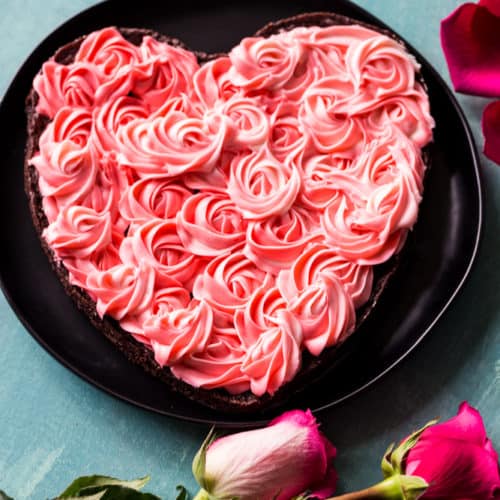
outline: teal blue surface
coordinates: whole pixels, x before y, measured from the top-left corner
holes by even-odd
[[[117,400],[84,382],[59,364],[30,337],[0,293],[0,487],[16,498],[45,498],[58,493],[77,475],[98,473],[126,478],[138,477],[150,473],[153,478],[147,489],[166,498],[174,498],[174,486],[181,481],[194,491],[195,485],[190,472],[192,458],[208,429],[153,414]],[[405,361],[376,384],[342,406],[321,414],[322,428],[338,449],[339,492],[368,486],[380,477],[379,461],[388,444],[435,416],[450,417],[462,400],[467,400],[481,411],[496,449],[500,448],[500,219],[500,169],[482,157],[482,170],[486,191],[484,238],[475,267],[463,291],[428,337]],[[0,96],[4,93],[16,70],[36,45],[58,25],[81,10],[95,3],[90,0],[0,0]],[[421,52],[449,82],[448,74],[439,43],[439,21],[461,3],[455,0],[358,0],[360,4],[394,28]],[[480,146],[480,115],[486,99],[458,96]]]

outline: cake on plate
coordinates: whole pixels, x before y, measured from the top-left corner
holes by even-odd
[[[33,218],[44,249],[64,287],[94,325],[130,359],[193,400],[225,411],[251,411],[278,403],[326,369],[336,346],[353,333],[370,313],[397,264],[397,258],[418,215],[427,163],[423,150],[432,139],[433,120],[417,60],[392,35],[335,14],[315,12],[269,24],[252,37],[245,38],[227,54],[211,55],[188,50],[180,41],[145,29],[104,28],[65,45],[40,69],[27,100],[28,132],[24,180]]]

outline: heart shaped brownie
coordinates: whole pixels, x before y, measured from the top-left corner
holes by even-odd
[[[68,293],[96,326],[132,360],[192,399],[225,410],[251,410],[275,403],[325,369],[334,349],[368,316],[394,267],[395,259],[417,218],[425,170],[422,149],[431,139],[433,123],[418,64],[401,43],[390,36],[340,16],[324,13],[303,15],[268,25],[257,36],[244,39],[225,56],[190,52],[180,42],[146,30],[105,28],[62,47],[37,75],[27,102],[29,137],[26,156],[26,186],[34,221],[44,248]]]

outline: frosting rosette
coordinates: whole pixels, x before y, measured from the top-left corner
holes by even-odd
[[[90,208],[79,206],[70,206],[60,211],[55,221],[48,226],[44,231],[43,235],[51,249],[54,251],[59,258],[70,257],[83,258],[90,257],[92,254],[101,250],[111,242],[112,232],[112,222],[109,213],[98,213]]]
[[[219,57],[206,63],[193,75],[193,98],[203,104],[207,109],[211,109],[220,103],[228,101],[234,96],[238,94],[242,96],[243,92],[231,82],[228,72],[231,67],[231,60],[227,57]]]
[[[163,288],[156,288],[149,307],[138,314],[130,314],[122,318],[119,325],[125,330],[132,333],[136,339],[148,345],[151,345],[151,340],[144,332],[143,324],[147,319],[157,323],[174,311],[187,308],[191,300],[189,292],[173,279],[169,286],[165,285]]]
[[[85,37],[80,46],[75,56],[75,63],[85,62],[94,64],[107,78],[109,78],[141,61],[141,55],[138,47],[123,38],[120,32],[115,28],[110,27],[92,33]]]
[[[367,302],[371,294],[373,281],[373,266],[363,266],[346,259],[338,254],[327,245],[315,243],[309,246],[293,263],[289,270],[282,271],[277,278],[277,284],[284,297],[291,300],[310,285],[316,283],[324,275],[332,275],[341,282],[352,299],[355,307],[359,308]]]
[[[215,166],[227,136],[228,129],[226,116],[217,115],[206,121],[201,117],[191,117],[180,111],[172,109],[164,116],[132,121],[120,129],[117,135],[119,142],[119,162],[133,169],[141,176],[173,176],[192,171],[210,172]]]
[[[352,158],[362,149],[365,138],[365,133],[359,119],[346,113],[346,108],[352,100],[355,91],[352,80],[345,75],[328,76],[311,85],[304,95],[301,107],[299,111],[299,118],[305,130],[312,140],[317,151],[324,153],[341,153],[348,158]]]
[[[47,61],[42,67],[42,71],[34,79],[33,86],[38,95],[38,102],[36,108],[37,112],[53,118],[59,109],[65,106],[73,107],[92,108],[94,104],[96,92],[103,81],[103,77],[98,69],[92,65],[83,63],[70,65],[63,65],[53,61]]]
[[[92,124],[92,116],[89,111],[81,108],[62,107],[40,137],[39,146],[39,152],[30,161],[38,171],[40,192],[44,197],[44,207],[49,221],[53,221],[60,210],[67,206],[79,203],[89,192],[94,184],[98,169],[97,160],[89,145],[89,137]]]
[[[189,288],[194,278],[204,267],[205,261],[199,257],[194,255],[185,248],[180,240],[175,222],[168,220],[153,219],[142,225],[134,228],[123,241],[120,248],[120,255],[123,262],[132,265],[136,265],[142,261],[148,262],[153,268],[157,277],[157,281],[160,285],[171,284],[172,280],[176,280]]]
[[[174,364],[171,369],[175,376],[193,386],[208,389],[225,388],[230,394],[240,394],[250,389],[250,384],[248,376],[242,372],[241,367],[245,352],[238,337],[219,329],[215,326],[214,331],[203,351],[191,354],[178,363]]]
[[[293,39],[288,37],[272,36],[268,38],[258,37],[251,37],[243,39],[240,44],[231,50],[229,57],[232,64],[229,73],[231,81],[236,85],[242,87],[246,90],[272,90],[282,87],[293,75],[303,55],[303,47]]]
[[[340,155],[330,154],[317,154],[304,159],[300,158],[298,163],[301,168],[303,187],[298,198],[299,203],[308,208],[319,212],[323,210],[344,190],[353,191],[356,187],[357,183],[356,179],[352,177],[351,160]]]
[[[248,219],[263,219],[276,214],[281,214],[289,210],[293,204],[300,190],[301,184],[300,174],[294,166],[280,163],[265,150],[260,151],[236,156],[231,163],[227,192],[235,204],[241,211],[244,217]]]
[[[356,112],[365,111],[381,98],[396,95],[403,95],[407,92],[413,90],[415,86],[415,73],[419,66],[415,59],[405,51],[403,46],[398,42],[387,36],[378,35],[352,44],[348,49],[345,56],[345,64],[356,90],[362,97],[363,104]]]
[[[145,36],[139,48],[143,62],[134,66],[130,91],[135,96],[139,97],[152,111],[161,107],[166,101],[183,93],[187,94],[191,88],[192,76],[199,68],[197,60],[193,53],[186,50],[159,42],[149,36]]]
[[[264,144],[267,140],[269,135],[269,119],[265,112],[259,108],[258,104],[252,99],[238,96],[234,96],[226,102],[221,111],[226,116],[230,118],[230,127],[232,131],[234,146],[237,150],[246,147],[250,148]]]
[[[273,395],[300,371],[304,352],[306,361],[343,341],[356,327],[356,312],[373,298],[374,268],[398,253],[417,219],[425,169],[421,150],[431,140],[434,123],[417,61],[394,39],[361,26],[338,25],[325,27],[305,26],[263,37],[245,38],[226,55],[206,57],[180,47],[178,41],[108,27],[86,36],[72,52],[70,64],[60,64],[61,52],[44,64],[34,81],[33,99],[44,129],[29,161],[42,198],[44,238],[56,261],[68,270],[68,282],[83,289],[94,303],[98,316],[116,319],[122,331],[149,349],[159,369],[168,366],[172,375],[196,388],[223,389],[233,394]],[[31,196],[38,215],[38,195]]]
[[[228,196],[223,194],[206,192],[195,194],[184,201],[182,208],[177,215],[176,221],[178,234],[185,248],[196,255],[212,257],[234,249],[239,246],[241,242],[245,240],[246,223],[236,206]]]
[[[246,352],[242,365],[242,372],[250,378],[250,386],[253,393],[257,396],[261,396],[266,393],[273,394],[279,387],[293,378],[300,368],[301,364],[301,347],[303,334],[300,322],[290,311],[278,288],[259,287],[253,294],[245,309],[237,311],[235,315],[235,326]]]
[[[203,273],[196,278],[193,287],[193,296],[198,299],[204,300],[223,317],[231,321],[236,311],[245,307],[254,292],[261,286],[268,287],[274,284],[274,278],[258,267],[240,251],[234,251],[217,257],[209,262]]]
[[[134,120],[147,118],[149,114],[145,105],[140,99],[129,96],[120,96],[114,99],[110,99],[99,108],[94,111],[92,134],[92,144],[102,157],[111,156],[116,157],[119,144],[116,138],[119,129]]]
[[[289,310],[298,320],[302,328],[304,345],[312,355],[319,356],[325,348],[334,345],[353,330],[355,323],[355,313],[352,299],[343,286],[333,275],[322,273],[318,279],[300,291],[298,295],[292,298],[289,303]]]
[[[203,301],[192,300],[187,307],[149,316],[142,324],[143,334],[149,341],[154,353],[156,362],[161,366],[174,364],[188,356],[204,350],[209,340],[212,330],[213,314],[211,308]]]
[[[415,84],[415,90],[409,91],[402,95],[393,96],[382,100],[378,106],[368,113],[365,119],[365,125],[368,135],[372,138],[379,137],[384,134],[388,127],[392,127],[396,126],[418,147],[423,147],[432,139],[432,130],[434,126],[434,121],[430,113],[428,98],[424,90],[421,85]]]
[[[124,218],[130,222],[139,223],[146,222],[152,218],[167,219],[174,219],[182,207],[184,202],[193,193],[181,184],[169,178],[165,179],[157,178],[146,178],[137,181],[133,184],[124,192],[120,202],[120,212]]]
[[[286,162],[287,158],[296,154],[303,154],[307,146],[307,137],[302,126],[296,116],[282,111],[279,109],[271,116],[271,126],[268,145],[270,151],[275,158],[282,162]]]
[[[292,263],[304,250],[309,243],[323,239],[318,215],[297,206],[292,208],[284,214],[276,215],[261,221],[251,221],[248,226],[246,244],[243,253],[260,268],[272,274],[276,275],[283,269],[289,268]]]
[[[96,270],[87,275],[86,288],[96,299],[96,311],[102,317],[106,314],[119,321],[127,315],[139,314],[147,308],[151,301],[154,291],[155,276],[153,268],[145,262],[141,262],[138,266],[120,264],[105,271]]]

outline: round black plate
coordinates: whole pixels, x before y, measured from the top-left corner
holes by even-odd
[[[0,248],[0,276],[4,292],[20,319],[33,336],[63,364],[87,380],[111,394],[147,409],[188,420],[234,426],[254,425],[273,416],[273,412],[237,417],[212,411],[168,391],[164,385],[127,361],[89,322],[66,295],[52,271],[35,234],[23,189],[23,152],[26,139],[24,101],[36,72],[58,47],[84,34],[108,25],[150,28],[181,39],[192,48],[212,52],[226,52],[243,37],[251,34],[268,22],[303,12],[332,10],[383,27],[387,27],[366,12],[345,0],[290,0],[283,2],[255,0],[251,2],[209,1],[160,2],[153,0],[130,2],[110,0],[84,11],[53,32],[32,54],[19,71],[7,92],[0,107],[0,122],[2,126],[3,178],[0,189],[0,213],[6,214],[3,220],[5,237]],[[440,317],[464,282],[476,253],[481,228],[482,204],[477,155],[469,129],[453,96],[434,69],[414,51],[422,65],[423,75],[428,85],[433,113],[437,124],[432,154],[432,167],[426,179],[426,188],[418,223],[408,244],[406,257],[369,321],[339,349],[338,355],[328,374],[319,382],[308,387],[307,393],[295,396],[285,407],[307,407],[320,410],[343,401],[378,379],[412,350]]]

